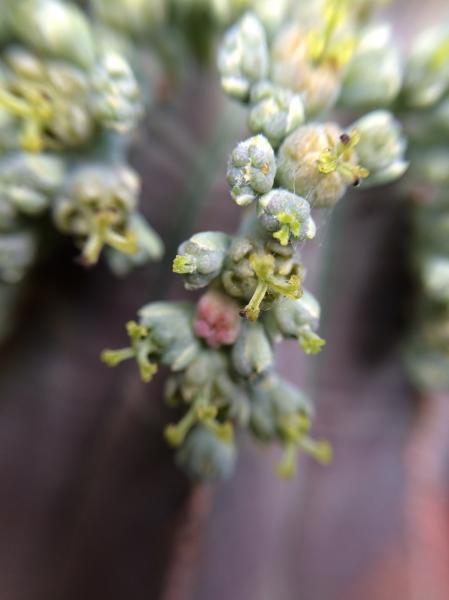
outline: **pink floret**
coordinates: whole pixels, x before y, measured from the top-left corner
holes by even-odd
[[[229,345],[234,343],[238,336],[240,328],[240,323],[239,310],[237,304],[225,295],[214,291],[210,291],[200,298],[197,307],[197,312],[194,327],[195,334],[199,337],[204,338],[208,345],[214,349],[222,345]]]

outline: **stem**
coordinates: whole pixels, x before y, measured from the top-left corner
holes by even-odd
[[[260,313],[260,305],[264,299],[266,294],[268,290],[268,284],[264,282],[259,280],[255,290],[252,297],[246,307],[241,311],[243,316],[248,319],[252,321],[256,321]]]

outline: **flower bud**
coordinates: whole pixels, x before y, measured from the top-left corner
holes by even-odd
[[[277,178],[280,184],[289,190],[307,199],[312,207],[322,208],[334,206],[341,198],[350,184],[357,185],[361,179],[368,175],[368,171],[357,164],[357,155],[354,149],[360,139],[355,130],[349,134],[341,131],[336,124],[329,123],[324,125],[314,124],[304,125],[288,136],[279,149]]]
[[[340,71],[334,60],[329,60],[316,61],[311,54],[310,41],[310,32],[298,24],[291,24],[281,29],[274,39],[272,53],[272,78],[275,83],[296,93],[302,93],[306,115],[311,116],[330,108],[336,101],[340,88]]]
[[[274,148],[279,146],[285,137],[304,122],[304,109],[302,100],[300,95],[292,93],[290,90],[274,85],[268,81],[264,81],[254,85],[251,91],[251,102],[254,106],[251,110],[249,117],[249,127],[255,133],[260,133],[264,134]]]
[[[166,0],[123,0],[91,0],[91,5],[95,16],[114,28],[120,30],[129,35],[146,36],[149,31],[159,26],[163,23],[166,13]]]
[[[0,234],[0,281],[10,284],[18,283],[24,276],[34,261],[36,252],[36,245],[35,240],[31,233],[26,231],[18,231],[13,233],[4,233]]]
[[[236,458],[236,449],[233,440],[223,440],[208,428],[198,424],[189,434],[177,454],[177,462],[191,478],[202,480],[208,480],[225,479],[231,476],[235,466]]]
[[[250,425],[253,432],[260,440],[267,441],[275,439],[279,434],[279,426],[282,421],[289,417],[300,414],[309,417],[313,416],[313,408],[309,398],[297,388],[275,374],[269,374],[251,385],[251,406]]]
[[[267,77],[269,65],[268,49],[265,30],[260,22],[254,14],[246,13],[238,23],[229,29],[225,35],[218,54],[218,67],[221,77],[221,83],[224,90],[228,95],[245,101],[249,96],[250,89],[252,84]]]
[[[36,215],[48,208],[52,197],[62,185],[65,172],[64,162],[56,156],[44,155],[33,155],[20,152],[15,152],[4,156],[0,160],[0,197],[10,204],[15,211],[30,215]]]
[[[357,154],[361,163],[369,170],[369,176],[363,184],[368,185],[378,185],[392,182],[402,176],[407,169],[409,164],[404,158],[406,143],[401,124],[387,111],[379,110],[370,113],[357,120],[353,125],[361,137],[357,146]]]
[[[140,322],[148,330],[151,340],[160,356],[160,362],[165,365],[170,366],[173,371],[178,371],[186,368],[199,353],[199,345],[193,334],[192,324],[193,316],[191,304],[179,303],[157,302],[146,305],[138,311]]]
[[[12,31],[20,40],[38,51],[53,57],[67,60],[85,68],[90,66],[94,62],[95,56],[94,41],[87,21],[81,10],[73,2],[62,2],[58,0],[21,0],[17,2],[13,0],[7,0],[6,14]]]
[[[57,226],[62,232],[74,235],[82,240],[83,248],[83,258],[87,264],[96,264],[104,244],[108,245],[124,253],[133,254],[137,251],[137,241],[135,233],[130,229],[130,216],[135,210],[140,189],[139,179],[133,170],[123,165],[100,165],[90,164],[75,170],[69,179],[54,206],[54,219]]]
[[[300,345],[307,354],[314,354],[320,351],[326,342],[315,333],[319,324],[320,312],[320,308],[319,304],[312,294],[304,290],[303,296],[297,300],[286,299],[273,307],[273,315],[280,332],[286,337],[292,337],[297,338]]]
[[[391,28],[385,25],[378,25],[367,29],[362,34],[351,61],[348,66],[339,98],[339,102],[349,107],[361,108],[365,107],[384,106],[390,104],[397,96],[400,90],[402,82],[402,67],[398,50],[392,43]]]
[[[196,318],[194,322],[194,331],[197,336],[205,339],[206,343],[212,348],[216,348],[222,345],[230,345],[234,343],[240,331],[240,323],[239,308],[237,304],[227,296],[217,291],[211,290],[201,297],[198,303]]]
[[[444,95],[449,88],[449,27],[445,25],[438,25],[428,29],[421,34],[414,43],[405,71],[404,90],[404,96],[410,107],[425,108],[437,103]]]
[[[93,92],[90,99],[90,107],[96,119],[105,127],[122,133],[131,130],[143,115],[143,106],[139,87],[136,79],[126,60],[118,54],[110,52],[104,55],[92,70],[90,79]]]
[[[267,252],[256,251],[256,245],[245,238],[237,238],[233,243],[230,249],[222,276],[222,283],[224,288],[229,295],[249,302],[239,313],[251,321],[257,320],[261,310],[270,308],[277,299],[283,296],[291,298],[298,298],[302,295],[301,282],[303,275],[303,269],[301,264],[295,257],[291,246],[284,246],[274,241],[267,245]]]
[[[238,144],[231,154],[228,163],[227,180],[231,188],[231,194],[236,203],[240,206],[246,206],[253,202],[259,195],[267,193],[272,189],[276,172],[276,161],[273,148],[265,137],[261,135],[258,135]]]
[[[310,215],[310,206],[306,200],[286,190],[280,189],[275,189],[260,198],[258,204],[258,216],[262,224],[267,231],[273,232],[273,237],[279,240],[280,244],[285,246],[291,241],[295,240],[301,242],[314,237],[316,232],[316,227],[314,222]]]
[[[149,224],[143,216],[138,213],[135,213],[130,216],[129,223],[129,227],[136,237],[137,246],[137,250],[135,254],[125,254],[111,247],[107,249],[107,258],[109,265],[114,273],[119,276],[125,276],[134,268],[143,266],[150,261],[160,260],[164,252],[163,242],[158,234]]]
[[[262,374],[273,365],[273,354],[271,345],[268,339],[263,326],[259,323],[245,323],[242,327],[240,335],[233,347],[232,352],[232,362],[235,369],[239,374],[245,377],[251,377]]]
[[[184,280],[186,289],[198,289],[206,286],[220,274],[230,242],[229,236],[221,232],[202,232],[193,236],[188,240],[180,245],[178,249],[178,253],[173,262],[173,272],[184,275]]]

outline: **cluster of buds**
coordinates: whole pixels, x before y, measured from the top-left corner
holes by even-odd
[[[308,293],[287,307],[288,317],[279,311],[272,320],[263,318],[256,322],[241,319],[239,303],[230,298],[216,281],[215,286],[201,297],[197,305],[163,302],[146,305],[139,312],[139,321],[126,324],[131,346],[116,350],[104,350],[102,360],[111,367],[129,359],[136,359],[142,381],[149,381],[157,371],[158,364],[168,366],[173,373],[166,382],[165,397],[170,405],[187,406],[187,411],[179,422],[166,426],[165,433],[166,441],[178,451],[178,461],[192,477],[203,479],[223,478],[231,474],[236,458],[235,427],[248,427],[261,442],[277,441],[284,447],[284,454],[279,466],[279,472],[285,476],[291,476],[295,469],[297,450],[302,448],[323,462],[327,462],[332,454],[327,442],[315,441],[309,435],[312,414],[311,403],[307,397],[276,374],[274,366],[274,343],[285,337],[297,337],[305,352],[316,352],[324,342],[315,333],[319,319],[319,310],[316,300]]]
[[[403,184],[406,197],[410,198],[412,231],[411,265],[416,276],[416,295],[413,307],[414,320],[405,348],[405,359],[410,379],[420,390],[445,391],[449,389],[449,199],[447,190],[449,183],[449,104],[447,100],[449,89],[449,25],[447,21],[423,31],[412,44],[410,54],[405,66],[402,113],[410,144],[410,171]]]
[[[143,104],[137,80],[125,58],[112,47],[108,48],[97,39],[94,22],[75,2],[56,0],[5,0],[2,5],[0,71],[0,281],[19,282],[35,259],[40,237],[38,217],[47,211],[51,213],[57,231],[74,236],[82,248],[82,262],[89,265],[96,263],[104,245],[108,246],[107,259],[116,272],[126,272],[133,264],[138,265],[162,255],[161,240],[136,210],[140,186],[138,176],[126,164],[127,139],[143,115]]]
[[[286,478],[294,473],[298,450],[304,450],[325,464],[332,458],[329,443],[314,440],[310,435],[314,413],[310,399],[302,392],[279,376],[275,367],[275,344],[294,337],[305,354],[317,354],[326,343],[318,334],[320,306],[311,293],[303,289],[305,271],[299,252],[301,246],[316,236],[316,226],[312,213],[315,208],[331,207],[342,198],[348,187],[365,181],[372,185],[392,181],[406,171],[405,144],[400,126],[388,111],[374,111],[344,129],[334,122],[314,122],[309,119],[333,105],[349,86],[361,86],[356,73],[366,74],[362,65],[377,60],[384,63],[378,78],[389,90],[388,103],[399,93],[394,60],[388,50],[386,41],[377,48],[367,43],[356,52],[358,40],[368,36],[361,24],[373,3],[361,0],[353,12],[348,1],[322,0],[321,21],[312,18],[284,25],[281,18],[275,27],[268,28],[257,11],[246,13],[229,29],[218,52],[218,67],[224,92],[249,106],[248,123],[253,135],[238,144],[230,154],[227,173],[231,199],[247,212],[237,235],[214,231],[199,233],[180,245],[172,270],[183,277],[186,290],[208,289],[195,304],[156,303],[140,310],[138,323],[128,323],[129,348],[104,351],[102,358],[111,367],[128,358],[135,358],[144,382],[154,375],[158,363],[169,366],[172,372],[166,387],[167,402],[187,408],[182,420],[165,428],[167,442],[178,449],[178,462],[192,477],[205,479],[229,476],[236,458],[234,428],[247,427],[260,442],[279,441],[284,451],[277,471]],[[374,91],[355,103],[365,105],[377,102]]]

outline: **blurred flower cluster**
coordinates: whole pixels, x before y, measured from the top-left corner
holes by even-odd
[[[400,109],[410,142],[410,156],[411,166],[409,175],[403,185],[406,196],[412,202],[412,263],[418,286],[417,302],[413,306],[414,324],[405,348],[408,370],[411,378],[421,390],[449,390],[449,157],[449,19],[440,23],[422,32],[413,43],[405,71],[404,91]]]
[[[298,450],[304,450],[325,464],[332,458],[329,443],[312,438],[313,405],[309,398],[275,372],[275,344],[292,337],[306,354],[319,353],[325,342],[317,333],[321,309],[316,299],[304,288],[305,270],[300,253],[302,246],[316,236],[315,210],[333,207],[351,186],[373,186],[395,181],[407,170],[406,144],[400,123],[387,108],[397,103],[403,84],[404,71],[388,26],[372,24],[372,12],[381,3],[367,0],[310,0],[302,2],[258,2],[230,26],[218,50],[218,68],[223,90],[230,97],[246,105],[251,136],[239,143],[229,155],[227,174],[231,199],[246,211],[239,230],[233,236],[221,231],[199,232],[180,245],[172,270],[182,276],[187,290],[205,290],[197,302],[184,304],[163,302],[145,305],[127,326],[130,344],[126,349],[104,351],[103,360],[112,367],[125,359],[135,358],[143,381],[150,381],[160,363],[171,368],[165,395],[170,404],[186,407],[182,420],[165,428],[166,441],[178,449],[178,461],[191,476],[202,479],[225,477],[231,473],[236,459],[235,427],[247,428],[262,443],[277,441],[284,450],[277,471],[288,478],[295,472]],[[371,110],[343,126],[327,117],[329,110],[340,106],[355,111]]]

